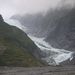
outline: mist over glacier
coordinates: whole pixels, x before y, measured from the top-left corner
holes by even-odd
[[[11,25],[17,26],[19,28],[24,31],[24,32],[27,33],[29,37],[34,41],[34,42],[40,48],[41,51],[44,52],[45,54],[43,58],[41,57],[41,60],[42,60],[48,63],[49,65],[58,65],[63,62],[68,60],[70,62],[75,57],[73,55],[74,54],[74,51],[69,48],[69,49],[68,48],[64,48],[64,47],[60,46],[60,43],[62,44],[63,42],[60,42],[61,40],[64,40],[62,39],[63,38],[63,33],[61,32],[61,36],[62,36],[62,38],[59,38],[59,35],[57,34],[58,33],[58,31],[57,31],[57,33],[54,34],[53,32],[55,32],[55,29],[57,28],[57,30],[60,30],[61,29],[62,30],[63,27],[62,27],[63,25],[61,26],[62,28],[60,28],[60,26],[58,27],[58,21],[57,20],[61,19],[64,16],[71,11],[72,8],[74,7],[74,0],[71,1],[71,0],[65,0],[63,1],[63,0],[61,0],[62,1],[62,3],[59,3],[59,6],[54,6],[57,5],[57,3],[54,5],[54,2],[60,1],[60,0],[56,0],[56,1],[53,0],[54,2],[53,1],[51,6],[46,7],[47,6],[47,2],[45,7],[46,7],[46,9],[43,9],[44,8],[44,4],[42,4],[42,6],[43,8],[40,9],[41,6],[41,3],[40,3],[40,7],[38,7],[38,5],[34,7],[36,7],[36,9],[35,8],[33,8],[34,6],[32,6],[33,3],[30,2],[31,4],[30,4],[31,6],[29,6],[27,5],[27,8],[25,9],[26,10],[26,12],[24,11],[24,7],[26,7],[24,3],[22,8],[20,8],[20,10],[17,10],[17,9],[19,9],[19,7],[18,7],[19,5],[17,5],[16,9],[17,11],[15,11],[14,7],[13,10],[10,10],[11,8],[9,8],[7,9],[8,12],[7,12],[7,14],[5,12],[6,9],[4,10],[1,9],[2,16],[3,15],[5,20],[7,23],[10,23]],[[54,38],[56,35],[58,35],[57,37],[58,39],[55,40],[55,38]],[[47,12],[44,14],[42,12]],[[33,0],[35,4],[35,1]],[[21,6],[23,2],[21,3]],[[43,9],[42,11],[40,10]],[[60,43],[57,42],[59,41]],[[40,2],[38,1],[38,3]],[[32,8],[30,8],[32,6]],[[50,8],[50,10],[48,10]],[[10,10],[9,12],[8,10]],[[23,11],[23,13],[21,13]],[[9,17],[7,15],[9,15]],[[58,47],[59,45],[60,47]],[[11,14],[8,13],[11,13]],[[55,41],[58,40],[58,41]],[[41,0],[43,2],[43,1]],[[17,1],[16,2],[17,3]],[[65,5],[63,6],[63,5]],[[29,10],[29,9],[31,9]],[[14,10],[14,12],[13,11]],[[61,14],[59,15],[59,14]],[[66,26],[64,25],[64,26]],[[65,29],[65,30],[67,30]],[[66,37],[64,36],[64,37]],[[64,39],[66,39],[64,38]],[[51,2],[50,2],[51,3]],[[8,3],[7,3],[8,4]],[[8,7],[8,6],[7,6]],[[4,8],[4,7],[3,7]],[[53,8],[52,8],[53,7]],[[65,7],[66,7],[66,8]],[[65,8],[65,9],[64,8]],[[61,10],[60,9],[61,9]],[[66,14],[65,13],[66,13]],[[11,15],[12,14],[12,15]],[[15,15],[14,14],[15,14]],[[42,14],[43,14],[43,15]],[[65,14],[65,15],[64,14]],[[5,17],[6,16],[6,17]],[[11,16],[12,16],[12,17]],[[11,18],[10,18],[11,17]],[[8,19],[7,19],[8,18]],[[58,27],[58,28],[57,28]],[[59,32],[60,32],[60,31]],[[54,36],[55,35],[55,36]],[[53,36],[53,37],[52,36]],[[66,46],[66,45],[65,45]]]

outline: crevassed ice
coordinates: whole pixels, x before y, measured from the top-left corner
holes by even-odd
[[[47,55],[50,51],[50,53],[53,52],[55,53],[44,58],[41,59],[43,60],[49,64],[50,65],[59,65],[60,63],[65,61],[69,59],[70,60],[74,59],[73,58],[73,52],[62,49],[58,49],[54,48],[48,43],[45,41],[43,40],[46,38],[39,38],[29,35],[28,35],[34,42],[41,50],[46,52]],[[47,54],[47,52],[48,52],[48,53]]]
[[[34,42],[37,46],[38,47],[43,51],[45,52],[47,56],[43,58],[40,58],[49,64],[50,65],[59,65],[60,63],[69,59],[72,60],[73,58],[72,53],[73,55],[73,52],[62,49],[58,49],[54,48],[48,43],[45,41],[43,40],[46,38],[39,38],[29,35],[28,35]],[[27,28],[22,26],[17,20],[13,20],[9,19],[5,21],[11,25],[15,26],[16,24],[16,28],[17,27],[24,31],[27,31]],[[51,53],[52,53],[52,54],[51,55]]]

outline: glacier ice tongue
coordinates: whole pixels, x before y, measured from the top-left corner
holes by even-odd
[[[73,52],[62,49],[58,49],[54,48],[48,43],[45,41],[43,40],[46,38],[39,38],[29,35],[28,35],[40,49],[45,52],[47,56],[43,57],[45,58],[40,58],[49,64],[50,65],[59,65],[60,63],[65,61],[69,59],[71,61],[73,58]],[[52,54],[51,55],[51,53],[52,53]]]

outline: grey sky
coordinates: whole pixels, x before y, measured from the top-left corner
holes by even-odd
[[[43,11],[47,10],[52,7],[55,7],[60,0],[0,0],[0,13],[6,18],[16,13],[20,14],[29,13],[43,12]]]
[[[68,2],[69,3],[73,2],[73,4],[75,0],[4,0],[0,0],[0,13],[5,17],[3,18],[7,18],[13,15],[14,14],[20,14],[31,13],[42,12],[48,10],[50,8],[56,7],[56,6],[60,4],[57,4],[61,1],[62,1],[63,4],[64,2],[67,3]]]

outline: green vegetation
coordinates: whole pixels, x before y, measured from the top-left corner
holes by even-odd
[[[33,53],[38,49],[35,44],[34,44],[30,38],[28,38],[28,36],[22,31],[16,27],[12,26],[9,25],[1,20],[0,21],[0,66],[22,66],[27,67],[38,66],[42,66],[43,64],[33,56]]]

